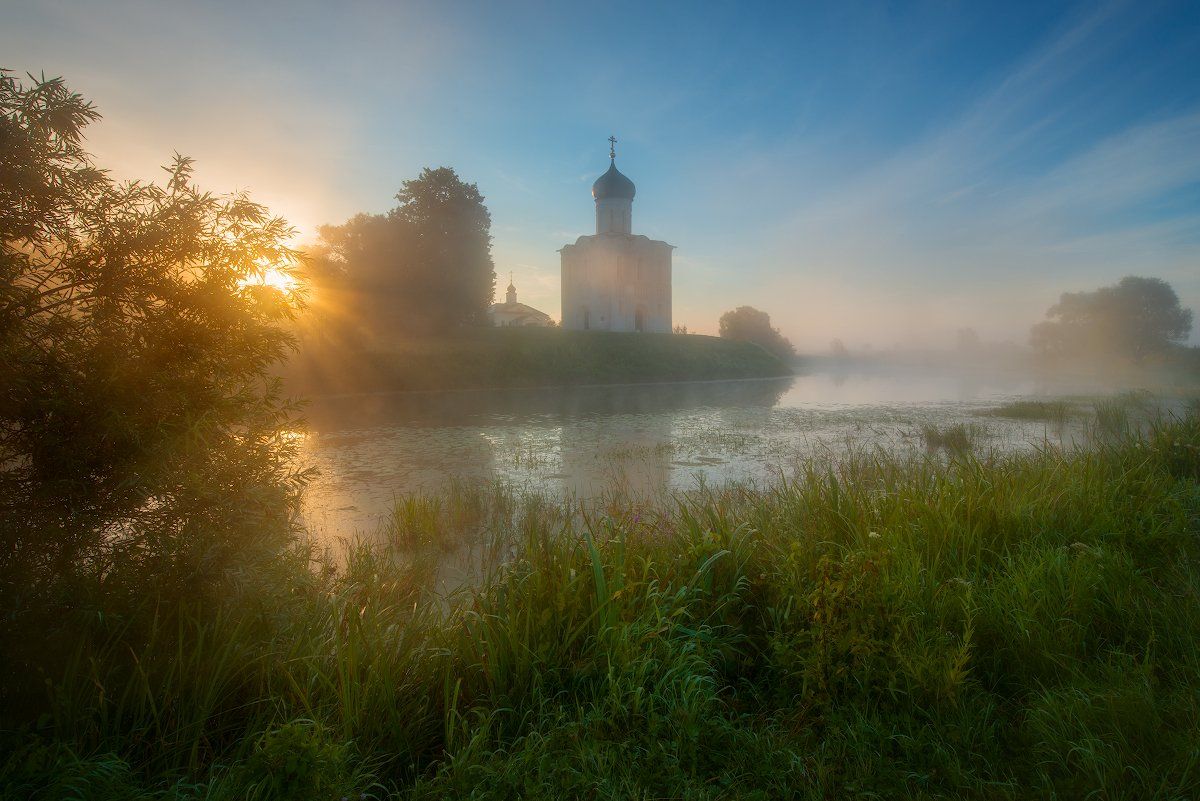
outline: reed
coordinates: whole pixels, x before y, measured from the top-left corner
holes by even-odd
[[[1024,420],[1043,420],[1061,424],[1078,412],[1070,402],[1059,400],[1033,400],[1023,399],[1004,403],[986,413],[992,416]]]
[[[971,450],[979,438],[986,434],[986,429],[976,424],[968,423],[960,423],[947,426],[939,426],[935,424],[927,424],[921,427],[921,437],[930,451],[943,450],[953,453],[965,453]]]

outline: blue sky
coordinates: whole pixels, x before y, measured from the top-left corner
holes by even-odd
[[[974,326],[985,338],[1020,340],[1061,291],[1092,288],[1130,274],[1162,276],[1200,313],[1200,3],[1054,3],[978,2],[781,4],[717,3],[277,3],[65,2],[45,0],[6,8],[0,39],[3,67],[63,75],[106,115],[89,137],[98,160],[122,176],[149,176],[177,150],[198,159],[200,181],[213,190],[246,189],[294,222],[310,240],[318,224],[389,207],[400,182],[425,166],[450,165],[479,186],[492,212],[497,273],[514,272],[522,300],[558,315],[558,247],[593,227],[589,184],[605,167],[609,133],[618,136],[618,166],[638,184],[634,230],[675,244],[675,318],[695,331],[714,332],[719,313],[743,302],[763,308],[802,348],[822,348],[834,337],[878,347],[948,343],[957,327]]]

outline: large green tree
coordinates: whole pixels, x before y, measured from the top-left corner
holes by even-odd
[[[164,184],[115,181],[95,166],[83,147],[84,128],[99,117],[95,109],[60,80],[19,79],[0,72],[0,599],[8,616],[72,606],[72,596],[63,587],[100,582],[112,590],[126,574],[131,596],[148,591],[147,580],[166,583],[181,592],[198,592],[248,548],[279,545],[289,534],[298,489],[303,480],[290,457],[292,414],[267,372],[292,344],[286,325],[300,306],[300,297],[260,281],[266,273],[287,274],[296,261],[286,223],[243,195],[215,196],[194,186],[191,161],[176,155]]]
[[[773,327],[768,313],[749,306],[741,306],[723,314],[719,321],[719,335],[724,338],[752,342],[759,345],[783,359],[792,359],[795,355],[795,350],[789,340]]]
[[[396,197],[400,204],[385,215],[360,214],[342,225],[321,227],[322,243],[316,254],[314,276],[319,285],[317,290],[335,301],[324,306],[338,309],[338,316],[381,344],[411,334],[443,333],[457,327],[483,323],[494,294],[495,274],[491,255],[490,216],[476,185],[464,182],[452,168],[425,169],[418,178],[406,181]]]
[[[1117,283],[1094,291],[1062,294],[1058,302],[1047,311],[1047,320],[1032,326],[1031,343],[1042,354],[1052,357],[1122,357],[1138,362],[1167,350],[1188,337],[1192,326],[1192,311],[1182,307],[1175,291],[1167,282],[1157,278],[1127,276]]]

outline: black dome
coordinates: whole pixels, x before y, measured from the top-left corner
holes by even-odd
[[[592,189],[593,196],[596,200],[613,198],[633,200],[636,191],[634,183],[617,169],[614,160],[607,171],[594,182]]]

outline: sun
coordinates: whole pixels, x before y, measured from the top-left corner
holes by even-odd
[[[274,288],[282,292],[289,292],[295,289],[298,284],[298,280],[290,274],[274,268],[271,268],[264,272],[261,278],[261,284]]]
[[[289,273],[274,267],[270,267],[263,270],[257,275],[246,278],[239,282],[240,287],[255,287],[260,286],[272,288],[282,293],[289,293],[297,289],[299,285],[298,279]]]

